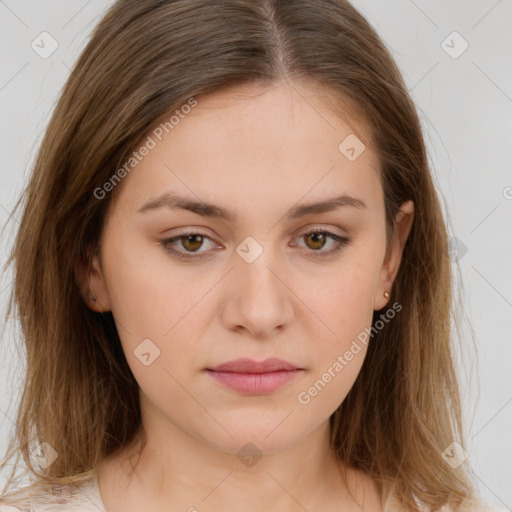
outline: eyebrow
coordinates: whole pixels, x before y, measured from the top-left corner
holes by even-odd
[[[220,206],[189,198],[172,193],[166,192],[155,198],[149,200],[137,210],[141,213],[164,208],[174,210],[181,210],[190,211],[201,216],[225,220],[231,222],[235,222],[237,218],[236,214]],[[342,207],[353,207],[357,209],[367,209],[368,207],[364,201],[356,197],[346,194],[340,196],[312,203],[303,204],[292,207],[285,215],[286,218],[295,219],[311,215],[333,211]]]

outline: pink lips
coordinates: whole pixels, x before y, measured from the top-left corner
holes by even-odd
[[[208,374],[224,385],[238,392],[245,394],[261,394],[270,393],[291,380],[302,372],[303,369],[283,360],[271,358],[261,362],[257,362],[250,359],[239,359],[222,364],[215,367],[206,369]]]

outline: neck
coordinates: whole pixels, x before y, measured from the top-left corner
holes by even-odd
[[[298,443],[278,452],[261,454],[248,446],[239,454],[226,452],[200,441],[175,426],[171,436],[168,431],[165,436],[150,431],[144,444],[140,437],[118,455],[107,459],[99,468],[100,491],[106,507],[110,510],[130,510],[130,506],[153,510],[168,510],[171,503],[172,509],[193,512],[228,510],[236,504],[238,509],[248,512],[289,512],[301,510],[339,510],[342,505],[347,510],[356,510],[361,488],[354,477],[355,473],[335,460],[329,445],[329,429],[327,421]]]

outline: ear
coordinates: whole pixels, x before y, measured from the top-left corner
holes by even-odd
[[[412,200],[408,200],[401,205],[400,209],[395,218],[395,231],[390,245],[387,249],[380,275],[380,280],[376,290],[376,295],[374,299],[374,310],[378,311],[384,307],[390,298],[384,296],[384,292],[391,294],[393,284],[401,263],[403,250],[411,229],[414,215],[414,204]]]
[[[75,277],[83,299],[87,307],[94,311],[102,313],[111,310],[109,294],[104,275],[98,247],[93,254],[90,246],[87,251],[87,262],[80,258],[75,267]]]

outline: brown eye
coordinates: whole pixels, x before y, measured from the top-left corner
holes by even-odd
[[[202,258],[206,258],[210,255],[207,254],[208,244],[206,244],[205,250],[200,250],[205,246],[205,242],[210,242],[214,245],[213,240],[207,235],[201,233],[189,232],[167,239],[161,240],[160,243],[167,252],[184,260],[190,260]]]
[[[320,229],[305,233],[299,237],[300,240],[304,240],[306,248],[309,249],[307,256],[320,257],[325,257],[332,256],[340,251],[342,248],[350,243],[350,239],[335,234],[331,232]],[[326,245],[329,247],[329,238],[331,241],[330,248],[323,250]]]
[[[321,249],[325,246],[326,240],[326,234],[323,232],[312,232],[305,235],[304,236],[305,241],[310,240],[312,244],[307,246],[310,248],[316,250]]]
[[[188,251],[193,252],[200,248],[203,243],[203,236],[199,234],[193,234],[191,235],[186,235],[178,238],[182,241],[181,242],[183,247]]]
[[[161,240],[160,243],[167,252],[181,259],[190,261],[209,258],[212,252],[208,250],[207,243],[205,248],[205,242],[210,242],[215,246],[214,241],[207,235],[201,233],[189,232],[167,239]],[[308,232],[299,237],[299,240],[305,240],[306,256],[321,257],[325,257],[332,256],[340,251],[345,246],[349,244],[350,239],[340,236],[328,231],[320,229]],[[326,246],[331,248],[323,250]],[[329,247],[329,240],[332,242]]]

